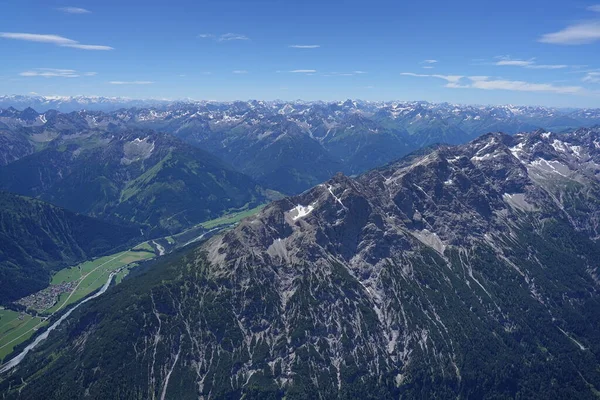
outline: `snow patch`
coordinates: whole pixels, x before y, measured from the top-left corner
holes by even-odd
[[[301,205],[298,205],[294,208],[288,211],[287,214],[291,215],[293,220],[295,221],[308,215],[315,209],[314,205],[315,203],[311,204],[306,207]]]
[[[333,193],[332,186],[330,185],[328,185],[327,188],[329,192],[334,198],[344,209],[346,208],[340,199]]]
[[[553,161],[548,161],[544,159],[540,158],[530,163],[529,162],[529,166],[535,168],[544,172],[552,173],[562,175],[560,176],[566,177],[570,173],[570,169],[565,165],[558,161],[552,160]]]
[[[517,158],[520,159],[522,153],[525,153],[524,148],[525,144],[522,142],[511,148],[509,148],[510,152]]]

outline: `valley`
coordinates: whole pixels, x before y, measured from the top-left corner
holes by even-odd
[[[150,259],[156,256],[153,252],[134,250],[127,251],[85,262],[77,266],[58,271],[53,277],[49,287],[14,302],[24,307],[27,311],[14,311],[5,309],[0,315],[0,344],[0,362],[18,346],[29,339],[39,329],[47,325],[47,321],[59,312],[80,301],[102,287],[110,274],[115,273],[120,278],[118,282],[126,276],[129,269],[135,267],[137,262]]]
[[[166,251],[161,242],[171,251],[176,248],[186,246],[190,235],[196,235],[199,231],[204,230],[204,235],[229,227],[245,218],[255,214],[264,208],[264,204],[256,208],[226,215],[203,223],[177,235],[142,243],[128,250],[87,261],[75,266],[57,271],[52,277],[49,287],[17,300],[14,303],[25,308],[22,312],[4,308],[0,309],[0,362],[13,352],[15,348],[28,341],[38,330],[47,326],[49,320],[53,320],[54,316],[76,304],[101,288],[106,282],[109,277],[114,275],[114,283],[119,284],[138,263],[164,255]]]

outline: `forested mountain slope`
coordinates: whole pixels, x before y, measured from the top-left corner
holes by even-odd
[[[538,132],[528,135],[488,134],[464,146],[433,148],[357,177],[338,176],[300,195],[275,202],[234,229],[183,255],[175,255],[158,263],[146,274],[126,282],[79,311],[0,383],[8,398],[206,398],[275,398],[298,399],[327,398],[496,398],[594,399],[600,389],[600,299],[599,295],[600,131],[581,130],[565,135]]]
[[[175,232],[221,215],[230,210],[256,206],[265,200],[265,190],[247,176],[234,170],[225,163],[209,153],[184,143],[171,135],[136,128],[116,130],[91,129],[76,127],[70,130],[50,128],[46,125],[38,131],[29,129],[28,136],[38,138],[42,136],[46,138],[44,148],[0,168],[0,189],[39,198],[70,210],[114,222],[138,224],[147,233],[157,234]]]
[[[64,210],[41,201],[0,191],[0,304],[12,301],[44,288],[49,284],[51,272],[126,246],[135,238],[140,236],[138,227],[115,225]]]

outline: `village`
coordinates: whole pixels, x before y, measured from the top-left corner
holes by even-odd
[[[32,310],[40,312],[47,310],[54,306],[57,302],[61,294],[71,292],[77,285],[78,281],[72,281],[54,285],[52,285],[40,291],[23,298],[22,298],[15,302],[25,307],[29,310]]]

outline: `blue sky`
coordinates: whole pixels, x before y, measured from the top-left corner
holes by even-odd
[[[566,107],[600,107],[600,4],[575,0],[431,1],[372,0],[368,1],[283,1],[277,0],[213,1],[63,0],[0,0],[2,15],[0,26],[0,94],[88,95],[178,99],[183,98],[224,100],[245,99],[281,99],[336,100],[350,98],[370,100],[420,100],[486,104],[536,104]]]

